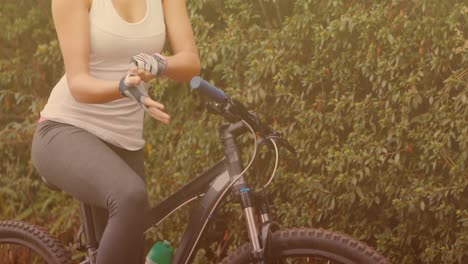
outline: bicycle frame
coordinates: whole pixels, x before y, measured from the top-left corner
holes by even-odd
[[[150,227],[153,222],[155,227],[174,212],[186,204],[198,198],[198,203],[193,210],[191,216],[188,226],[178,246],[173,263],[188,263],[194,253],[196,246],[207,223],[215,209],[218,201],[221,199],[226,189],[230,183],[230,178],[225,165],[225,160],[222,160],[211,168],[199,175],[193,180],[187,184],[174,194],[164,200],[157,206],[151,209],[150,214],[147,219],[148,222],[145,229]]]
[[[241,174],[243,170],[240,150],[235,139],[246,131],[243,123],[239,122],[232,124],[226,124],[220,127],[221,138],[224,145],[225,158],[218,162],[210,168],[197,176],[175,193],[165,199],[158,205],[151,209],[145,221],[145,231],[158,225],[174,212],[185,205],[194,200],[198,200],[198,203],[193,210],[191,216],[188,226],[177,248],[173,263],[189,263],[192,258],[200,238],[210,218],[220,202],[228,192],[228,187],[231,186],[231,192],[240,196],[241,204],[244,211],[251,241],[255,250],[259,251],[258,231],[253,218],[253,203],[251,197],[250,191],[244,178]],[[89,206],[82,204],[82,212],[85,237],[87,242],[88,256],[92,256],[97,248],[97,244],[94,233],[92,217]],[[236,179],[235,183],[231,183]]]

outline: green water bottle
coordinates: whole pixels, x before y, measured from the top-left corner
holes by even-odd
[[[174,249],[170,244],[168,241],[159,241],[155,244],[154,244],[150,251],[149,251],[147,255],[145,264],[171,264],[172,262],[172,258]]]

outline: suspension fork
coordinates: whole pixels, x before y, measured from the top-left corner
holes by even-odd
[[[271,219],[267,195],[259,193],[252,193],[249,188],[242,188],[239,194],[247,225],[249,237],[252,244],[252,257],[259,264],[270,263],[277,258],[276,257],[275,252],[272,252],[272,248],[271,239],[272,233],[280,229],[279,225]],[[260,219],[260,231],[258,228],[257,222],[255,217],[257,212]]]
[[[261,246],[259,238],[259,231],[256,223],[254,202],[251,193],[250,188],[246,187],[246,188],[241,189],[239,194],[241,202],[242,207],[244,212],[244,216],[248,230],[248,234],[252,245],[252,254],[255,260],[263,260],[263,249]]]

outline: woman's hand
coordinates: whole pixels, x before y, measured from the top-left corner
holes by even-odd
[[[136,86],[141,82],[139,81],[143,81],[146,83],[155,78],[155,75],[150,72],[145,70],[146,69],[139,68],[134,64],[133,63],[128,72],[128,73],[136,75],[137,76],[132,76],[128,78],[128,85],[135,86]]]
[[[161,76],[163,76],[167,67],[167,59],[160,54],[159,53],[155,53],[151,55],[144,53],[140,53],[132,57],[132,65],[135,65],[137,67],[140,74],[146,74],[141,78],[151,78]]]
[[[169,124],[170,120],[170,116],[166,113],[164,111],[165,108],[164,105],[151,99],[150,97],[146,97],[144,103],[148,109],[148,114],[149,112],[150,116],[157,120],[158,120],[165,124]]]
[[[160,121],[165,124],[169,124],[170,120],[170,116],[166,113],[164,111],[165,108],[163,104],[155,101],[148,96],[144,96],[144,100],[142,96],[142,102],[147,108],[147,113],[153,118]],[[149,76],[149,78],[154,78],[154,75],[150,74],[146,71],[142,72],[136,66],[132,66],[127,73],[131,74],[135,74],[134,76],[128,75],[125,77],[125,84],[128,86],[134,86],[133,89],[140,84],[140,82]]]

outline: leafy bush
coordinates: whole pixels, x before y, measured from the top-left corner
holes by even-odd
[[[284,132],[299,151],[298,160],[284,153],[280,171],[269,192],[274,202],[274,214],[283,226],[315,226],[348,233],[376,247],[396,263],[466,263],[468,259],[468,161],[467,54],[468,44],[466,40],[468,7],[463,1],[397,0],[389,1],[231,0],[193,0],[188,2],[203,66],[202,76],[252,107],[265,119]],[[60,54],[50,18],[48,1],[21,0],[32,9],[20,9],[17,1],[7,0],[0,8],[0,22],[6,30],[0,37],[0,103],[1,145],[0,192],[1,218],[18,218],[44,225],[69,242],[79,218],[77,206],[65,195],[48,191],[41,183],[29,160],[29,146],[35,122],[51,88],[63,72]],[[172,124],[164,126],[148,119],[145,124],[147,173],[152,202],[156,203],[221,157],[222,151],[214,134],[221,119],[209,116],[204,110],[202,99],[191,94],[187,85],[162,80],[155,83],[152,93],[157,100],[164,102],[172,116]],[[152,234],[150,238],[162,237],[178,241],[188,216],[182,213],[171,218]],[[231,234],[232,247],[243,239],[241,215],[231,213],[236,206],[221,211],[217,217],[226,221]],[[222,232],[218,242],[205,249],[205,258],[214,259],[226,226],[216,223]]]

